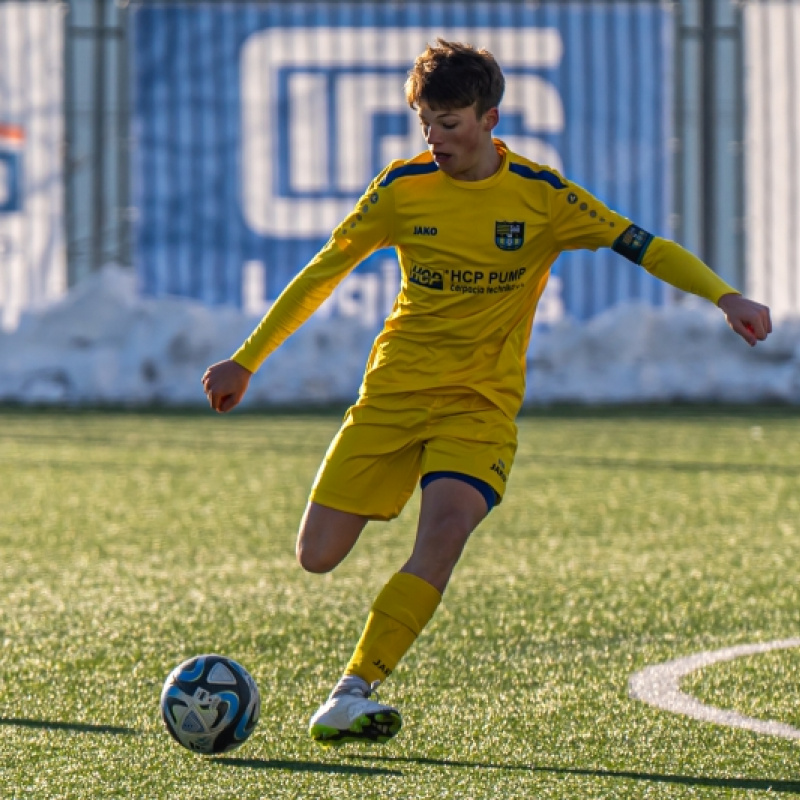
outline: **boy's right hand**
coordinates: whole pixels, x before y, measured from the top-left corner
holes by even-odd
[[[247,389],[252,376],[251,372],[236,362],[229,359],[210,366],[203,375],[202,383],[212,409],[221,413],[227,412],[234,408],[242,399]]]

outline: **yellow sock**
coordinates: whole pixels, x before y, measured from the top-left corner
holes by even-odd
[[[428,582],[412,574],[399,572],[394,574],[374,601],[363,632],[345,671],[345,675],[357,675],[369,683],[387,678],[391,673],[433,615],[441,600],[441,593]]]

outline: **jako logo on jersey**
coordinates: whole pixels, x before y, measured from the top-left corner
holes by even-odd
[[[524,222],[504,222],[496,221],[495,228],[495,242],[498,248],[502,250],[509,251],[517,250],[522,246],[524,239]]]
[[[436,236],[439,230],[435,227],[421,226],[414,226],[414,235],[432,236]]]
[[[412,269],[409,282],[432,289],[443,290],[443,276],[441,272],[414,265]]]

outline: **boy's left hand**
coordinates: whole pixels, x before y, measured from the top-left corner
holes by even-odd
[[[717,305],[723,312],[730,327],[738,334],[751,346],[755,346],[758,341],[764,341],[772,331],[770,312],[768,307],[748,299],[738,294],[730,293],[722,296],[719,300]]]

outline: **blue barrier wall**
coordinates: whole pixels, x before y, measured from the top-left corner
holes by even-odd
[[[555,166],[614,208],[655,233],[670,236],[673,18],[664,4],[649,2],[519,4],[515,3],[301,3],[135,6],[132,18],[133,134],[132,169],[136,209],[135,262],[145,294],[190,296],[211,304],[233,304],[254,311],[277,294],[324,242],[372,177],[390,158],[411,156],[425,147],[413,113],[403,103],[403,82],[415,55],[438,36],[463,39],[492,50],[506,73],[508,86],[497,135],[527,157]],[[541,318],[551,322],[564,313],[583,320],[624,299],[664,300],[663,285],[612,252],[565,254],[558,260]],[[356,315],[367,325],[377,324],[390,307],[398,281],[391,251],[380,251],[359,267],[322,312]]]

